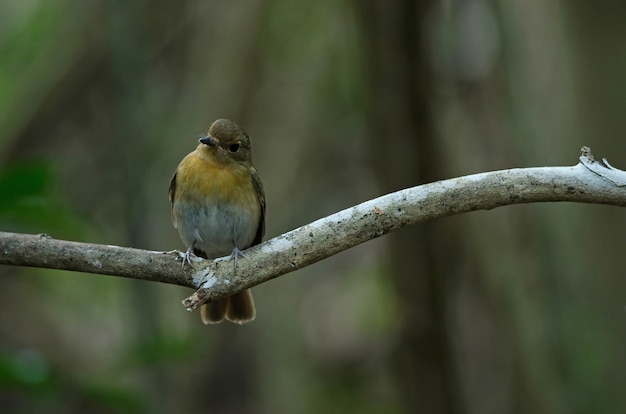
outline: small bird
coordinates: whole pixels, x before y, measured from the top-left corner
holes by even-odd
[[[199,145],[181,161],[172,178],[169,189],[169,197],[172,209],[172,221],[182,240],[189,247],[183,258],[183,265],[195,256],[212,259],[230,254],[236,268],[238,256],[243,256],[241,251],[262,241],[265,228],[265,195],[260,177],[251,160],[251,143],[247,132],[235,122],[225,119],[218,119],[210,127],[206,135],[199,139]],[[249,322],[255,319],[255,308],[251,291],[247,289],[241,292],[215,302],[202,305],[201,310],[202,321],[206,324],[219,323],[225,319],[238,324]]]

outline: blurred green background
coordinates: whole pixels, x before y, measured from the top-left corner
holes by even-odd
[[[49,234],[53,237],[158,250],[185,249],[171,225],[167,189],[173,170],[213,120],[224,116],[242,124],[253,138],[254,160],[264,182],[268,201],[267,238],[368,199],[420,183],[496,169],[575,164],[582,144],[623,170],[626,166],[626,92],[625,3],[576,0],[333,1],[291,2],[286,0],[198,1],[28,1],[0,1],[0,230]],[[186,313],[180,302],[190,290],[121,278],[0,266],[0,411],[8,413],[158,413],[181,412],[248,413],[626,413],[626,284],[622,255],[626,240],[625,211],[614,207],[558,203],[515,206],[464,215],[406,228],[254,289],[258,316],[253,325],[204,327],[196,313]]]

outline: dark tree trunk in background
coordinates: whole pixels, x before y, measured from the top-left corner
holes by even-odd
[[[388,2],[371,0],[356,3],[359,13],[369,93],[368,114],[371,155],[383,193],[436,180],[445,176],[440,167],[430,103],[432,80],[426,60],[422,38],[424,17],[433,2],[423,1]],[[440,223],[426,223],[406,229],[389,236],[392,275],[396,282],[403,332],[398,341],[393,363],[398,383],[398,390],[406,412],[451,413],[459,411],[455,405],[458,400],[446,327],[445,289],[457,264],[445,260],[444,249],[457,249],[448,245],[445,227]]]

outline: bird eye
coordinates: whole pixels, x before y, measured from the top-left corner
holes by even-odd
[[[239,150],[240,146],[239,142],[234,144],[231,144],[229,148],[230,152],[235,153]]]

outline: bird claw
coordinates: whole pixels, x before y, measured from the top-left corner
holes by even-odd
[[[191,245],[187,250],[185,253],[181,252],[178,252],[180,257],[182,261],[182,267],[184,268],[186,263],[193,267],[193,261],[197,261],[200,259],[194,252],[193,245]]]
[[[204,259],[198,256],[194,252],[194,246],[192,245],[184,253],[176,250],[172,251],[178,253],[178,258],[182,261],[182,265],[183,269],[186,263],[193,267],[193,262],[198,262]],[[239,257],[247,258],[239,248],[235,246],[233,249],[229,259],[234,261],[234,270],[236,271],[238,261]]]
[[[246,257],[241,250],[237,249],[239,248],[235,246],[232,251],[231,255],[230,256],[231,259],[234,260],[234,265],[235,271],[236,271],[238,259],[239,256],[246,258]]]

